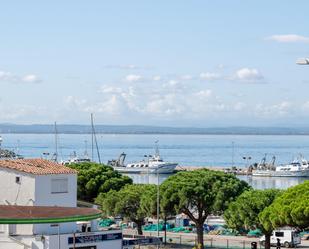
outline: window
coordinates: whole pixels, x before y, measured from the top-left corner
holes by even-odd
[[[51,192],[52,194],[63,193],[68,193],[68,179],[66,178],[59,178],[57,179],[52,179],[51,182]]]
[[[15,181],[17,184],[20,184],[21,182],[20,176],[16,176]]]
[[[275,232],[275,236],[278,237],[284,237],[284,232]]]

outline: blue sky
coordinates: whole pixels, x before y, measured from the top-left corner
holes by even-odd
[[[309,56],[309,30],[308,1],[268,1],[264,0],[248,1],[241,0],[209,1],[115,1],[29,1],[9,1],[1,3],[0,27],[1,31],[0,54],[0,121],[16,123],[89,123],[90,112],[95,113],[96,122],[103,124],[137,124],[183,126],[215,126],[254,125],[307,126],[309,115],[309,67],[294,64],[297,58]]]

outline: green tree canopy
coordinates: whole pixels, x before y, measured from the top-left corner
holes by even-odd
[[[280,196],[267,208],[261,213],[259,217],[263,224],[263,226],[269,228],[267,229],[272,229],[283,226],[291,226],[295,227],[304,228],[309,227],[309,182],[308,180],[303,183],[295,186],[288,189]]]
[[[270,236],[273,230],[267,226],[265,228],[259,218],[259,214],[266,208],[272,204],[276,197],[282,193],[282,191],[274,189],[269,189],[267,190],[250,190],[246,191],[239,196],[234,202],[230,203],[229,207],[224,213],[224,218],[228,226],[239,231],[253,229],[260,229],[265,235],[265,242],[266,248],[270,248]]]
[[[99,193],[103,193],[107,192],[111,190],[119,190],[127,184],[132,184],[132,179],[126,176],[121,175],[119,172],[115,171],[112,167],[95,163],[91,163],[85,162],[87,163],[81,163],[69,165],[72,168],[78,170],[78,177],[77,181],[78,185],[77,194],[79,199],[92,202],[99,194]]]
[[[127,185],[119,191],[112,190],[107,193],[102,193],[96,198],[96,202],[102,207],[103,214],[107,216],[121,216],[127,219],[136,223],[138,230],[138,234],[142,234],[142,226],[146,217],[148,216],[152,209],[152,208],[147,205],[152,202],[152,194],[155,193],[156,185],[132,184],[134,185]]]
[[[249,188],[247,183],[239,180],[236,176],[217,171],[203,169],[192,171],[180,172],[170,177],[162,183],[160,190],[162,211],[168,214],[172,213],[176,214],[183,213],[187,215],[196,224],[198,239],[198,243],[203,247],[203,225],[206,219],[209,214],[221,214],[229,206],[227,205],[243,192]]]

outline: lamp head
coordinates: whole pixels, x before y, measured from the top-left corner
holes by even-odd
[[[309,63],[309,58],[298,58],[296,62],[296,64],[301,65],[308,65]]]

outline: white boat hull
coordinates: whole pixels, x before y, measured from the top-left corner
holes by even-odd
[[[253,170],[252,172],[252,176],[258,176],[275,177],[309,177],[309,170],[288,171],[281,171],[263,170]]]
[[[128,166],[120,167],[114,167],[115,170],[124,173],[135,173],[154,174],[158,174],[156,173],[163,174],[170,174],[174,172],[176,167],[179,164],[174,164],[170,163],[172,164],[167,164],[163,166],[161,165],[158,167],[148,167],[150,168],[144,167],[126,167]]]

